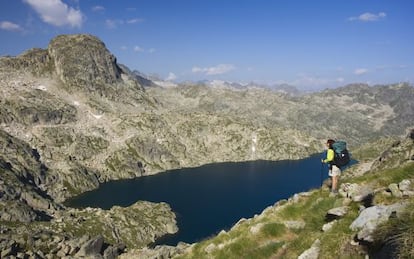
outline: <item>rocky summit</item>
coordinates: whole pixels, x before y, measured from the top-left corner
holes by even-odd
[[[168,204],[139,202],[126,208],[115,207],[108,210],[86,208],[76,210],[62,205],[66,199],[98,187],[101,183],[112,180],[139,177],[177,168],[198,166],[209,163],[232,161],[299,159],[321,151],[325,138],[346,139],[352,148],[379,138],[402,136],[414,124],[414,88],[406,83],[372,86],[356,84],[309,94],[293,94],[256,87],[213,87],[203,84],[188,84],[163,87],[130,71],[126,66],[120,64],[96,36],[81,34],[56,36],[45,49],[31,49],[15,57],[0,57],[0,208],[1,216],[0,243],[1,257],[20,255],[38,257],[84,256],[90,253],[108,257],[115,257],[126,249],[145,247],[159,237],[177,231],[175,216]]]

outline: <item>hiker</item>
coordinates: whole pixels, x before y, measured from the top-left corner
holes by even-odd
[[[321,159],[323,163],[328,163],[329,165],[329,172],[328,174],[331,178],[332,183],[331,188],[331,192],[335,194],[338,192],[338,180],[341,173],[341,169],[334,163],[335,153],[332,145],[336,142],[332,139],[328,139],[326,143],[328,149],[327,150],[327,155],[325,159]]]

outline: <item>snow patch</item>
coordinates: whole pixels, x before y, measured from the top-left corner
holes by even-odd
[[[40,85],[36,87],[36,89],[44,91],[47,91],[47,87],[43,85]]]
[[[177,84],[169,81],[152,81],[156,84],[162,87],[166,88],[170,88],[177,87]]]
[[[102,115],[98,115],[92,114],[93,117],[97,119],[101,119],[99,118],[103,117],[103,113]]]
[[[93,113],[89,111],[89,112],[95,119],[99,119],[103,117],[104,114],[93,114]]]

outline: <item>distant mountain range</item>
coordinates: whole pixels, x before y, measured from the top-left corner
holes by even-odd
[[[203,80],[192,82],[194,81],[187,81],[178,83],[171,81],[164,80],[156,76],[150,76],[136,70],[132,72],[136,77],[136,78],[143,86],[148,87],[158,86],[167,88],[169,87],[173,87],[193,85],[201,85],[214,88],[224,88],[236,90],[242,90],[258,88],[261,89],[267,89],[272,90],[276,92],[285,93],[291,95],[298,95],[302,93],[294,86],[286,84],[273,85],[269,86],[270,85],[259,84],[252,82],[246,84],[234,82],[225,81],[221,80]]]

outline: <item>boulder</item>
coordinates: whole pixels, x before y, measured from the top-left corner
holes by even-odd
[[[322,227],[322,231],[325,232],[331,229],[333,226],[337,221],[338,220],[334,220],[330,222],[323,225]]]
[[[398,197],[396,198],[400,198],[402,197],[402,193],[399,188],[397,184],[393,183],[389,185],[388,188],[393,196]]]
[[[398,216],[399,213],[405,208],[406,204],[404,203],[396,203],[391,205],[379,205],[370,207],[362,210],[358,217],[356,218],[350,226],[350,229],[355,231],[359,230],[357,236],[358,240],[366,241],[371,242],[373,241],[373,237],[371,236],[373,232],[379,224],[388,220],[390,216],[394,213]]]
[[[354,183],[345,183],[340,185],[339,194],[343,197],[352,199],[355,202],[360,202],[370,198],[374,192],[370,186],[365,185],[361,185]]]
[[[320,250],[320,241],[318,238],[312,245],[310,248],[305,251],[300,255],[299,255],[298,259],[318,259]]]
[[[334,218],[332,219],[337,219],[342,217],[345,216],[348,211],[349,207],[347,206],[341,206],[343,207],[338,207],[331,209],[327,212],[326,218],[329,219]]]
[[[398,184],[398,186],[399,190],[403,192],[405,191],[409,191],[412,190],[411,185],[411,181],[407,179],[403,180]]]
[[[75,257],[80,257],[91,256],[96,255],[101,253],[104,242],[104,238],[100,235],[90,239],[83,244],[81,245],[80,250],[76,253]]]

